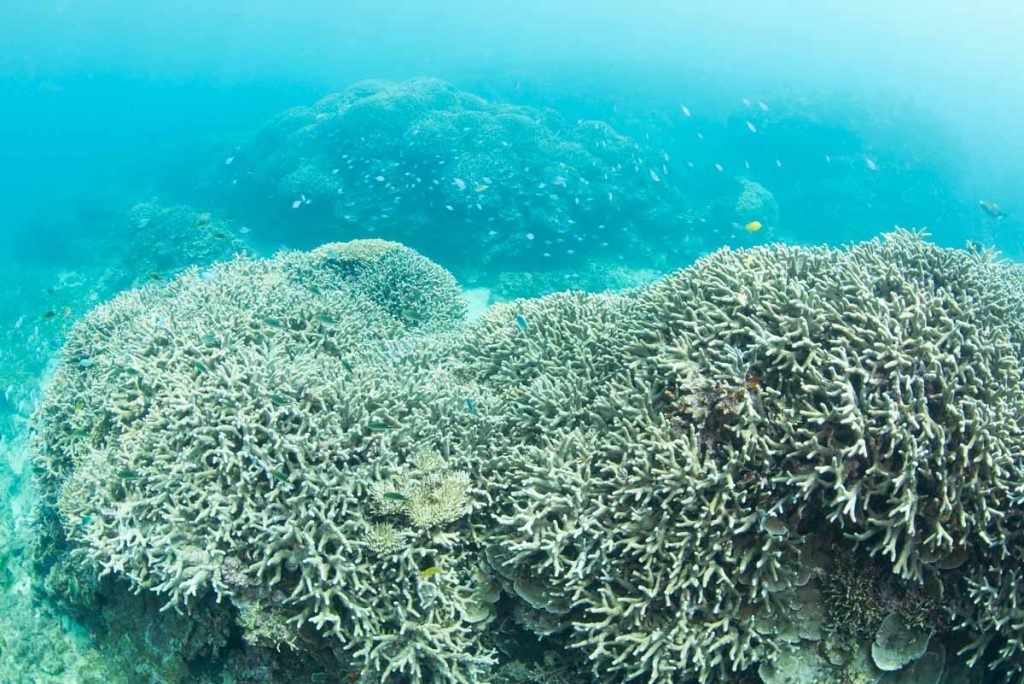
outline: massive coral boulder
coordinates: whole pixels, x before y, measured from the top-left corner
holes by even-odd
[[[524,266],[536,270],[584,264],[589,260],[682,264],[710,246],[690,223],[694,216],[667,159],[661,152],[621,135],[600,121],[568,122],[552,111],[488,102],[439,80],[422,78],[404,82],[364,81],[309,106],[290,110],[271,120],[257,136],[231,152],[230,158],[204,181],[212,202],[227,201],[254,220],[274,218],[265,230],[294,246],[371,235],[402,241],[464,275],[483,263],[502,270]]]
[[[250,647],[301,653],[322,668],[345,666],[375,681],[497,681],[516,658],[524,668],[597,681],[724,682],[761,674],[773,682],[792,662],[827,679],[879,675],[871,648],[886,625],[901,624],[916,639],[913,651],[883,661],[894,677],[986,666],[1010,679],[1024,671],[1020,620],[1024,479],[1024,289],[1021,271],[986,254],[937,248],[911,232],[842,249],[778,247],[716,253],[649,287],[616,295],[563,294],[499,305],[467,327],[453,279],[422,257],[391,243],[350,243],[258,261],[241,259],[119,297],[76,325],[38,417],[40,445],[36,463],[54,529],[68,537],[72,557],[185,611],[223,601]],[[386,284],[401,282],[398,310]]]

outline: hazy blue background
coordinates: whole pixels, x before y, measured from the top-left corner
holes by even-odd
[[[520,89],[554,104],[593,102],[593,115],[614,104],[640,111],[677,111],[680,102],[705,115],[728,117],[744,96],[767,100],[826,92],[853,98],[882,115],[899,110],[913,126],[898,137],[939,153],[965,195],[996,200],[1012,215],[1024,212],[1017,194],[1024,168],[1024,138],[1021,134],[1024,10],[1004,0],[918,0],[904,1],[764,0],[733,2],[567,0],[330,2],[299,0],[132,2],[125,0],[9,0],[0,6],[0,174],[1,230],[58,202],[64,194],[134,194],[175,174],[192,155],[223,136],[253,128],[282,107],[306,103],[361,78],[430,75],[450,79],[460,87],[512,99]]]

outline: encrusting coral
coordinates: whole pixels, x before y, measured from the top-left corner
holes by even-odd
[[[218,599],[236,607],[252,643],[274,642],[327,663],[337,659],[375,681],[497,681],[525,638],[601,681],[724,682],[770,673],[840,631],[851,644],[805,666],[837,682],[866,658],[882,624],[902,620],[917,640],[912,655],[886,661],[895,677],[972,665],[989,667],[1009,680],[1024,672],[1020,600],[1024,427],[1024,276],[985,253],[937,248],[909,231],[841,250],[776,246],[741,251],[721,250],[648,287],[614,295],[562,294],[498,305],[468,326],[455,282],[437,266],[394,243],[347,243],[258,262],[242,258],[119,297],[76,324],[39,413],[37,469],[47,499],[79,557],[182,610]],[[871,564],[887,578],[864,587],[880,616],[844,618],[826,555]],[[925,631],[910,610],[889,618],[914,596],[940,621]],[[403,283],[398,311],[382,283]]]

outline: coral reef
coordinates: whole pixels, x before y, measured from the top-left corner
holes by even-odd
[[[33,250],[40,250],[36,243],[46,246],[34,259],[15,258],[15,249],[28,249],[5,244],[11,251],[5,270],[5,287],[0,290],[0,310],[9,324],[0,328],[0,434],[12,435],[18,426],[17,419],[28,415],[37,396],[41,378],[56,355],[71,325],[99,302],[106,301],[124,289],[165,281],[189,266],[211,264],[247,250],[243,235],[225,219],[184,205],[168,205],[154,199],[136,203],[122,212],[75,205],[51,212],[31,223]]]
[[[815,681],[937,679],[986,668],[1010,682],[1024,674],[1019,607],[1024,454],[1024,274],[987,253],[937,248],[913,232],[902,231],[841,250],[778,246],[719,251],[649,286],[616,294],[566,293],[496,305],[470,325],[452,276],[401,245],[374,241],[336,244],[261,261],[242,258],[121,295],[74,326],[38,414],[37,472],[44,505],[80,571],[123,582],[186,614],[214,605],[229,606],[246,643],[378,681],[523,681],[587,670],[594,681],[706,682],[791,680],[799,670]]]
[[[767,225],[777,224],[779,212],[777,203],[772,193],[759,183],[746,178],[736,178],[741,188],[735,201],[733,209],[735,219],[742,225],[755,220]]]
[[[399,245],[374,241],[325,246],[309,254],[283,253],[271,262],[240,259],[203,270],[191,269],[166,287],[151,286],[124,294],[96,310],[73,328],[40,418],[44,439],[38,472],[69,539],[88,552],[74,561],[164,597],[165,606],[192,611],[215,600],[238,606],[251,641],[300,643],[308,624],[343,641],[367,672],[465,680],[490,660],[486,650],[467,639],[459,614],[468,609],[458,587],[469,584],[475,565],[459,546],[458,519],[471,509],[470,477],[456,467],[464,452],[445,455],[451,472],[431,466],[428,475],[409,476],[406,465],[413,444],[455,448],[443,435],[469,419],[459,395],[440,404],[446,388],[441,373],[427,386],[408,385],[409,374],[423,352],[413,347],[413,332],[456,330],[465,306],[452,278],[438,267]],[[402,515],[381,509],[374,501],[374,485],[402,477],[410,506]],[[392,281],[419,293],[411,314],[390,311],[394,300],[381,287]],[[370,544],[365,539],[382,523],[402,525],[402,544]],[[439,565],[441,573],[422,577],[420,570]],[[283,637],[285,623],[295,632],[290,642]]]
[[[679,265],[710,247],[693,225],[696,215],[665,154],[618,133],[600,121],[567,122],[553,111],[490,102],[435,79],[420,78],[404,82],[362,81],[309,107],[290,109],[269,122],[257,136],[230,152],[230,164],[221,163],[200,182],[212,203],[224,201],[291,245],[310,245],[321,241],[373,236],[400,241],[445,264],[459,274],[483,264],[499,270],[520,268],[545,269],[629,257],[631,263]]]

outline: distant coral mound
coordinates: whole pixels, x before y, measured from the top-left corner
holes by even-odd
[[[956,673],[962,682],[985,667],[1010,680],[1024,672],[1020,617],[1024,522],[1024,276],[986,253],[941,249],[903,231],[842,250],[778,246],[716,253],[648,287],[616,295],[561,294],[495,306],[471,324],[452,276],[402,245],[374,241],[332,245],[262,261],[241,258],[117,297],[76,324],[36,419],[39,445],[35,461],[44,498],[40,522],[53,544],[49,574],[114,577],[106,592],[140,591],[207,622],[212,609],[244,637],[219,656],[228,669],[257,661],[323,673],[344,671],[371,681],[675,681],[682,682],[781,681],[798,671],[817,681]],[[389,283],[402,283],[396,308]]]
[[[423,78],[404,82],[362,81],[309,107],[292,108],[271,120],[255,137],[238,148],[202,181],[215,202],[229,202],[240,211],[274,221],[265,229],[294,245],[372,235],[401,241],[461,272],[476,266],[547,269],[594,260],[659,262],[684,263],[710,246],[693,225],[692,203],[676,181],[666,155],[618,133],[600,120],[569,122],[553,111],[490,102],[437,79]]]

